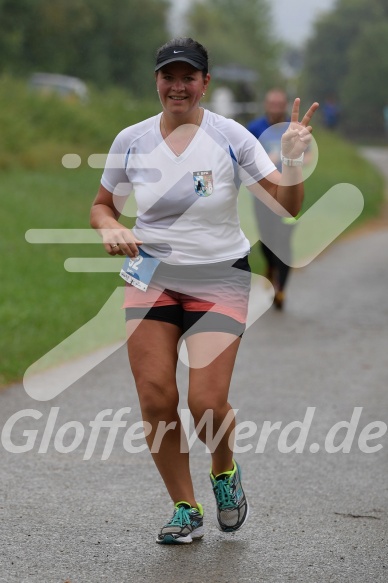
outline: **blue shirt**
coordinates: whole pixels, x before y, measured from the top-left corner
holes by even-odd
[[[277,168],[280,172],[282,167],[281,160],[281,137],[288,127],[290,121],[289,117],[286,121],[271,125],[266,116],[251,121],[246,128],[258,139]]]
[[[281,122],[276,124],[271,124],[266,116],[252,120],[247,126],[247,129],[258,139],[277,168],[281,172],[282,168],[281,155],[281,138],[283,134],[287,129],[291,120],[288,117],[285,122]],[[259,226],[260,233],[267,242],[269,246],[273,245],[284,233],[291,229],[295,221],[295,218],[287,219],[281,217],[272,211],[261,201],[255,198],[254,201],[254,209]]]

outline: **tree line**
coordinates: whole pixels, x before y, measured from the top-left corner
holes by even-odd
[[[156,49],[172,37],[168,25],[170,17],[170,0],[0,0],[0,73],[8,73],[21,76],[37,71],[61,73],[76,76],[100,86],[113,85],[125,86],[134,96],[141,97],[154,90],[152,67]],[[190,35],[202,42],[209,50],[212,66],[231,64],[257,71],[261,86],[272,82],[276,68],[277,46],[270,33],[271,25],[267,0],[208,0],[204,2],[193,2],[188,13],[186,30],[182,30],[182,36]]]
[[[113,84],[124,87],[135,97],[141,98],[155,92],[152,66],[156,48],[172,37],[168,25],[170,17],[170,0],[33,0],[0,0],[0,72],[21,76],[37,71],[53,72],[77,76],[102,88]],[[306,98],[324,103],[328,98],[340,105],[342,127],[349,132],[371,134],[381,132],[384,121],[384,107],[388,118],[388,0],[337,0],[334,9],[320,18],[306,47],[301,86]],[[192,2],[187,15],[187,25],[181,34],[193,36],[209,48],[211,71],[217,66],[247,69],[258,74],[256,83],[241,81],[231,82],[237,101],[260,99],[267,88],[284,84],[279,67],[281,45],[274,36],[269,1],[265,0],[208,0]],[[214,76],[213,87],[224,81]]]
[[[166,0],[65,0],[0,0],[0,72],[21,76],[36,71],[52,72],[76,76],[100,86],[115,85],[123,86],[139,97],[149,92],[154,85],[152,65],[156,48],[165,42],[169,36],[166,27],[169,4]]]
[[[303,83],[309,98],[323,102],[328,99],[336,101],[340,109],[340,117],[342,126],[348,133],[370,135],[382,134],[384,126],[384,110],[388,105],[388,0],[338,0],[333,10],[319,19],[316,24],[314,32],[306,47]]]

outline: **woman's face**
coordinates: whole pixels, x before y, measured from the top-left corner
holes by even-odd
[[[177,61],[167,65],[157,72],[156,77],[156,84],[162,106],[164,110],[172,114],[188,114],[197,108],[203,92],[205,92],[211,76],[208,74],[204,77],[202,71],[196,69],[189,64],[184,62]]]

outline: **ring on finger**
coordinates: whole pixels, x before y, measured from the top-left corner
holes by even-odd
[[[111,248],[113,249],[119,247],[119,244],[111,244]]]

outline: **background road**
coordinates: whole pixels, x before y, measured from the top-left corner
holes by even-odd
[[[155,534],[173,510],[148,453],[127,453],[122,445],[125,432],[140,417],[133,380],[122,348],[57,398],[45,403],[30,399],[20,385],[0,393],[0,419],[2,428],[13,413],[30,408],[41,413],[40,419],[25,418],[16,423],[11,435],[14,444],[26,443],[25,429],[38,430],[33,450],[21,454],[9,453],[1,446],[0,485],[0,582],[9,583],[141,583],[249,583],[266,582],[347,583],[386,582],[388,578],[388,480],[388,434],[369,442],[369,446],[383,445],[376,453],[363,453],[356,444],[361,431],[368,423],[387,420],[388,273],[387,268],[388,229],[383,227],[338,241],[308,267],[292,273],[285,313],[271,309],[244,334],[231,389],[231,403],[239,409],[238,421],[253,421],[259,427],[255,435],[239,443],[253,448],[236,456],[243,468],[244,485],[251,504],[251,515],[244,529],[231,536],[218,532],[214,519],[215,506],[208,476],[209,457],[198,443],[192,449],[192,467],[198,499],[205,505],[206,535],[201,542],[183,547],[162,547],[154,543]],[[279,430],[272,432],[262,453],[254,453],[264,423],[303,421],[308,407],[316,407],[303,453],[281,453],[278,449]],[[121,407],[133,408],[122,417],[128,424],[119,430],[109,459],[101,461],[109,430],[101,429],[92,458],[82,460],[91,434],[90,422],[104,409],[112,410],[108,420]],[[362,408],[349,453],[326,453],[324,443],[329,430],[339,421],[350,421],[355,407]],[[58,444],[70,445],[74,436],[74,428],[61,438],[63,424],[76,421],[85,438],[72,453],[58,453]],[[179,364],[179,380],[184,408],[188,369]],[[45,424],[58,412],[51,436]],[[342,428],[334,443],[339,446],[347,433]],[[297,439],[297,429],[288,437],[289,446]],[[321,446],[316,453],[309,452],[312,443]]]

